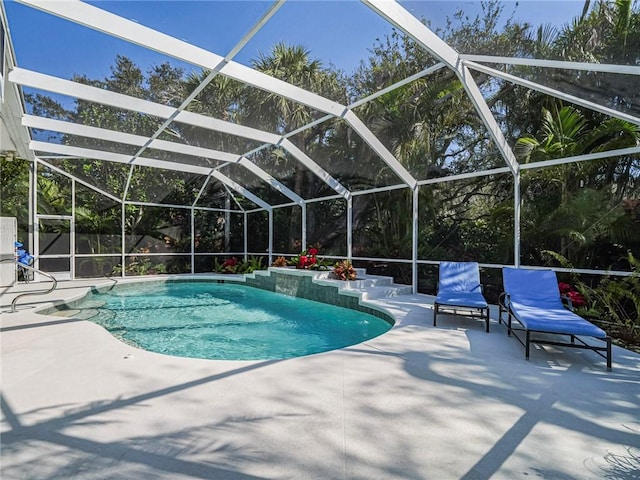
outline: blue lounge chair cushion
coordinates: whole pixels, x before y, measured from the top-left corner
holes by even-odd
[[[473,308],[487,308],[488,304],[484,298],[480,284],[479,264],[476,262],[441,262],[439,269],[439,278],[438,291],[435,302],[444,305],[457,306]]]
[[[528,330],[563,334],[591,336],[599,338],[606,338],[606,334],[602,329],[564,307],[559,290],[556,273],[551,270],[539,270],[504,267],[503,272],[504,289],[508,296],[507,300],[508,306],[519,322]]]
[[[480,285],[479,264],[476,262],[441,262],[439,269],[439,275],[438,292],[480,292]]]
[[[590,336],[598,338],[604,338],[608,335],[601,329],[587,320],[574,313],[562,306],[558,308],[547,308],[528,305],[517,302],[511,301],[509,305],[512,312],[523,326],[529,330],[561,334]]]
[[[439,292],[436,298],[435,302],[442,305],[459,306],[473,308],[487,308],[488,304],[480,292]]]

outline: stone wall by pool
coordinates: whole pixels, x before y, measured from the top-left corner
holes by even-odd
[[[253,275],[247,275],[244,284],[286,295],[298,297],[360,311],[383,319],[393,324],[394,320],[388,313],[359,304],[359,296],[345,295],[339,294],[339,286],[327,285],[321,285],[313,281],[319,272],[314,271],[279,268],[269,268],[268,273],[261,271],[257,272]]]

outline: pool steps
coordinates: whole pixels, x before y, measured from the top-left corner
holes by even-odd
[[[331,278],[331,272],[320,272],[314,279],[314,283],[324,285],[337,286],[340,294],[359,297],[361,301],[393,297],[412,294],[412,287],[408,285],[404,285],[394,284],[392,277],[368,275],[363,269],[358,269],[357,279],[352,281],[344,281]]]
[[[290,275],[298,275],[311,276],[314,284],[325,286],[338,287],[338,294],[356,297],[361,301],[373,300],[385,298],[396,297],[404,295],[412,295],[412,287],[408,285],[395,284],[393,277],[372,275],[368,275],[365,269],[357,268],[357,279],[350,281],[343,281],[338,279],[332,278],[333,275],[331,271],[317,271],[286,269],[285,272]],[[254,271],[252,274],[262,276],[269,276],[272,271],[282,271],[282,269],[277,267],[272,267],[267,270],[262,270]]]

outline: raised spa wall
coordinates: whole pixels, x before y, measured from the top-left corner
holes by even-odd
[[[339,285],[335,286],[315,283],[314,279],[320,272],[272,267],[267,271],[260,271],[247,275],[244,282],[229,282],[233,283],[243,283],[250,286],[286,295],[298,297],[355,310],[378,317],[392,324],[395,323],[391,315],[376,309],[359,304],[359,296],[339,294]]]

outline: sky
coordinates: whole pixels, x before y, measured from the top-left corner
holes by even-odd
[[[355,70],[377,40],[392,31],[390,25],[361,2],[354,0],[289,0],[234,60],[247,65],[261,53],[266,54],[274,43],[281,41],[304,46],[326,66],[332,65],[349,73]],[[174,66],[183,66],[187,72],[198,69],[142,48],[44,13],[10,0],[4,1],[18,66],[65,78],[82,73],[91,78],[103,78],[108,76],[116,54],[126,55],[144,70],[169,60]],[[90,1],[98,7],[225,56],[271,5],[269,1],[171,0],[158,1],[144,0]],[[504,1],[503,19],[515,12],[514,17],[535,25],[545,23],[564,24],[580,14],[584,0],[521,0],[520,2]],[[444,26],[447,16],[451,18],[459,8],[472,17],[481,11],[479,1],[422,0],[400,2],[416,16],[429,19],[433,28]]]

